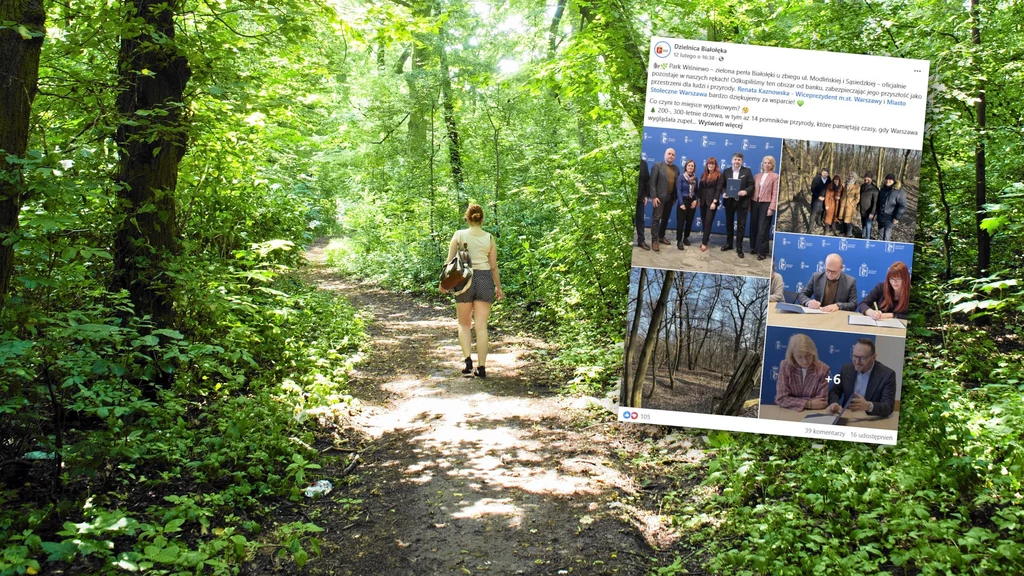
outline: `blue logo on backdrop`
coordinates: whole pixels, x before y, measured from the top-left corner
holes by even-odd
[[[775,236],[774,258],[777,264],[776,269],[783,277],[786,290],[802,290],[810,281],[812,272],[824,272],[826,256],[833,253],[839,254],[843,259],[844,273],[856,279],[858,293],[862,299],[876,284],[883,282],[890,266],[899,260],[911,268],[913,255],[912,245],[895,242],[868,241],[861,239],[830,239],[826,245],[816,241],[818,237],[779,232]]]
[[[641,157],[652,167],[653,163],[663,160],[666,149],[670,147],[675,149],[676,157],[675,165],[682,171],[687,160],[693,160],[697,167],[696,174],[698,179],[703,173],[708,159],[713,156],[720,161],[720,171],[730,167],[733,154],[742,151],[747,151],[744,160],[745,164],[755,175],[759,173],[763,155],[755,152],[761,150],[781,150],[782,139],[688,130],[658,129],[657,131],[649,130],[644,132]],[[725,233],[725,210],[720,207],[717,211],[713,222],[699,222],[699,209],[694,218],[694,231],[702,231],[703,226],[710,225],[714,233]],[[668,211],[668,228],[675,230],[677,226],[675,208]],[[650,226],[653,210],[653,204],[649,202],[645,208],[645,225]],[[773,155],[777,166],[782,162],[777,153]],[[747,220],[746,230],[751,229]]]
[[[772,366],[771,373],[771,377],[773,381],[777,381],[779,372],[779,366],[775,365],[777,366]]]

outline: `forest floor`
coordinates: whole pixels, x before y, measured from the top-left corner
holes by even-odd
[[[547,364],[550,345],[530,334],[515,334],[492,325],[487,379],[463,378],[453,305],[445,301],[429,302],[333,275],[324,265],[324,244],[317,244],[307,254],[314,279],[323,289],[336,291],[373,318],[368,327],[372,345],[353,373],[352,392],[364,404],[344,427],[344,433],[359,451],[359,465],[326,497],[312,502],[302,514],[327,530],[321,534],[323,555],[310,561],[306,573],[339,575],[472,574],[647,574],[652,560],[678,554],[679,537],[666,518],[649,509],[656,500],[637,483],[636,458],[652,435],[665,434],[653,427],[617,425],[610,410],[595,407],[596,399],[567,398],[556,393],[560,375]],[[295,565],[266,555],[247,567],[249,573],[291,572]],[[316,474],[330,479],[344,475],[345,462]],[[677,436],[667,438],[679,448]]]

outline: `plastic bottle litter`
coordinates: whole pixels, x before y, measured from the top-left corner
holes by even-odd
[[[324,496],[332,491],[333,485],[328,480],[320,480],[305,489],[304,493],[306,497]]]

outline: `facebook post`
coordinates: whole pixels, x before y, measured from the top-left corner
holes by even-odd
[[[625,366],[619,410],[619,421],[695,427],[887,444],[897,441],[905,341],[929,65],[926,61],[655,37],[650,47],[645,123],[640,146],[629,309],[625,330]]]

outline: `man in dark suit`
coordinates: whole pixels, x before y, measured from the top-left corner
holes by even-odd
[[[811,195],[811,226],[824,226],[824,202],[830,181],[829,175],[829,171],[823,168],[818,176],[812,180],[810,191]],[[815,230],[808,230],[808,232],[815,232]]]
[[[646,250],[650,250],[650,246],[645,241],[644,213],[646,204],[649,202],[649,181],[650,177],[649,168],[646,160],[641,158],[638,181],[638,193],[636,203],[635,221],[634,221],[637,238],[636,245]]]
[[[894,370],[876,361],[875,344],[870,338],[863,338],[858,340],[853,349],[852,362],[842,366],[839,377],[835,380],[828,393],[829,411],[833,413],[841,412],[844,405],[851,411],[865,411],[869,415],[883,417],[891,415],[894,409],[896,390],[896,376]]]
[[[656,162],[651,171],[649,187],[649,195],[653,205],[653,214],[651,230],[652,238],[652,247],[654,251],[659,251],[659,244],[670,244],[663,235],[667,227],[661,224],[668,224],[663,219],[667,221],[674,203],[676,180],[679,175],[679,168],[673,164],[675,157],[675,150],[669,147],[665,153],[663,162]]]
[[[857,296],[856,281],[853,277],[843,273],[843,262],[841,256],[834,253],[827,256],[825,262],[825,271],[814,273],[809,282],[797,296],[797,303],[808,308],[817,309],[826,312],[834,312],[839,310],[854,311],[857,306]]]
[[[736,248],[738,257],[744,258],[743,244],[744,234],[751,200],[754,190],[754,176],[750,168],[743,166],[743,154],[735,153],[732,158],[732,165],[723,172],[726,184],[727,193],[730,185],[730,179],[739,179],[739,189],[738,196],[734,199],[727,196],[725,200],[727,242],[721,251],[727,251],[733,248],[734,226],[735,220],[735,232],[737,239]]]

